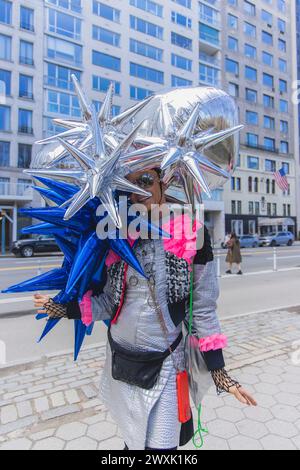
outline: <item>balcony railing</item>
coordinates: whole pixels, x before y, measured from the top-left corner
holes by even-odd
[[[30,200],[34,199],[33,198],[33,191],[31,187],[27,184],[21,183],[16,184],[16,185],[9,182],[0,182],[0,198],[14,199],[19,198]]]
[[[20,56],[19,61],[20,59],[20,64],[28,65],[33,66],[34,66],[34,62],[33,58],[22,56]]]
[[[215,37],[215,36],[208,34],[200,30],[199,39],[203,41],[205,41],[217,47],[220,47],[220,39]]]
[[[72,91],[74,91],[74,85],[72,81],[69,81],[57,78],[58,77],[48,76],[44,76],[44,84],[50,86],[51,86],[65,90]]]
[[[212,56],[203,52],[200,52],[199,55],[199,60],[203,62],[205,62],[213,66],[220,68],[221,66],[221,62],[219,59],[214,56]]]
[[[221,27],[221,23],[219,19],[216,18],[205,14],[200,11],[199,13],[199,17],[200,21],[203,21],[208,24],[217,28],[219,28]]]
[[[66,29],[51,25],[48,26],[48,31],[52,33],[62,35],[69,38],[73,39],[77,41],[81,41],[81,33],[76,33],[75,31],[67,30]]]
[[[33,128],[28,126],[19,126],[18,128],[18,132],[24,134],[26,134],[33,135],[34,131],[33,133]]]
[[[279,149],[261,145],[248,142],[245,142],[245,146],[249,148],[265,151],[267,152],[279,154]]]
[[[210,76],[206,74],[200,74],[199,77],[200,82],[207,84],[211,86],[220,87],[221,83],[222,82],[218,79]]]

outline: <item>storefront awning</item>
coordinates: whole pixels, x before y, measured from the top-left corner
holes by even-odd
[[[260,227],[263,226],[280,226],[278,225],[285,226],[295,226],[295,223],[293,219],[291,218],[259,218],[258,220],[258,224]]]

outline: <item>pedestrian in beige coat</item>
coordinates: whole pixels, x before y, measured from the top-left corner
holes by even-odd
[[[240,244],[239,240],[236,234],[232,233],[230,237],[230,239],[227,243],[228,251],[226,259],[226,261],[229,265],[229,269],[226,272],[226,274],[232,274],[232,266],[233,264],[237,264],[238,268],[238,275],[243,275],[241,267],[242,260]]]

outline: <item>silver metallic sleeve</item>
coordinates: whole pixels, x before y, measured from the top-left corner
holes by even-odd
[[[94,321],[110,320],[113,315],[113,308],[112,295],[109,280],[108,280],[104,288],[103,292],[99,296],[91,297],[91,304],[93,320]]]
[[[221,329],[217,313],[217,300],[219,296],[219,287],[215,268],[215,264],[212,260],[205,265],[194,265],[194,280],[193,303],[193,334],[197,335],[200,338],[204,338],[212,335],[221,333]]]

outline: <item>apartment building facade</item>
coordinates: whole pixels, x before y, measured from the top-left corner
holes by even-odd
[[[299,152],[294,127],[297,116],[297,109],[292,102],[293,83],[296,78],[295,56],[296,46],[295,21],[295,2],[288,0],[262,0],[258,1],[238,0],[225,0],[222,29],[223,35],[223,63],[222,72],[223,80],[222,87],[237,99],[240,115],[240,121],[246,125],[241,134],[241,145],[240,156],[235,173],[231,181],[225,187],[224,198],[225,202],[226,232],[234,231],[240,234],[262,234],[279,230],[290,230],[297,234],[297,182],[296,175],[299,159]],[[286,171],[290,189],[283,193],[275,182],[274,173],[282,168]]]
[[[216,0],[171,0],[167,2],[147,0],[112,0],[108,1],[86,0],[0,0],[0,82],[1,86],[0,121],[0,205],[2,229],[1,236],[7,246],[19,236],[21,228],[30,222],[16,214],[20,207],[38,204],[29,186],[30,181],[23,173],[23,168],[28,168],[32,157],[41,148],[33,144],[36,140],[52,135],[62,130],[51,121],[55,117],[78,119],[80,115],[79,104],[70,79],[71,73],[75,74],[98,108],[111,81],[115,84],[114,114],[153,93],[175,87],[206,85],[220,86],[221,82],[221,29],[220,2]],[[213,200],[204,202],[207,206],[207,220],[214,238],[221,240],[224,230],[224,205],[221,191],[215,191]]]

